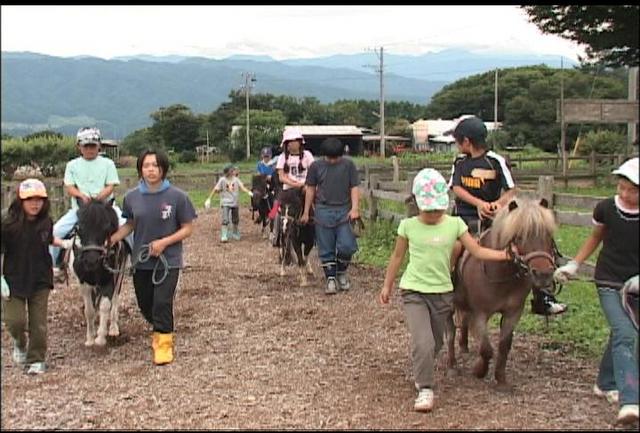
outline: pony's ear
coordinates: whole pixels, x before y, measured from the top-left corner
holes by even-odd
[[[542,198],[539,203],[540,205],[541,206],[548,209],[549,208],[549,204],[547,199],[546,198]]]
[[[508,207],[509,211],[512,211],[518,207],[517,202],[514,200],[513,200],[509,203]]]

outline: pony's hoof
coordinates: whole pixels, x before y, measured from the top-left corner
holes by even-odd
[[[121,334],[120,333],[118,328],[111,328],[108,333],[108,336],[113,337],[117,337]]]
[[[98,346],[105,346],[106,344],[106,338],[104,337],[97,337],[95,340],[95,345]]]
[[[497,392],[506,393],[512,393],[514,390],[514,386],[506,382],[499,382],[495,384],[495,389]]]
[[[85,347],[92,347],[94,344],[94,339],[87,339],[84,343]]]
[[[472,373],[476,378],[481,379],[485,377],[487,373],[488,369],[488,365],[482,361],[477,361],[474,365],[472,369]]]
[[[446,373],[446,377],[449,378],[454,378],[460,376],[460,372],[457,368],[453,367],[449,367],[451,368],[447,368]]]

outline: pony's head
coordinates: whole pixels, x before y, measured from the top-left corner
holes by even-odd
[[[106,203],[100,200],[92,199],[87,205],[81,205],[78,211],[78,227],[77,232],[81,245],[79,253],[76,260],[83,269],[89,272],[96,272],[103,268],[103,260],[107,253],[107,247],[105,247],[108,239],[118,228],[118,218],[110,203]]]
[[[516,261],[522,271],[530,275],[534,288],[551,287],[553,280],[553,272],[555,268],[555,245],[553,237],[556,229],[556,224],[553,212],[548,207],[548,202],[544,199],[538,201],[519,198],[510,202],[508,206],[501,209],[496,216],[491,229],[493,247],[499,249],[515,246],[519,256]]]
[[[258,210],[260,207],[260,202],[267,197],[267,180],[265,175],[259,174],[252,177],[252,183],[251,190],[253,194],[251,198],[251,202],[253,210]]]

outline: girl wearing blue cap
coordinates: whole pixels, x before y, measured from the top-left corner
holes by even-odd
[[[432,168],[421,170],[414,179],[412,192],[419,211],[419,216],[404,219],[400,222],[394,250],[390,257],[383,286],[379,295],[379,301],[383,304],[388,304],[394,287],[394,281],[408,249],[409,263],[399,283],[406,320],[411,338],[413,374],[418,395],[414,403],[414,410],[421,412],[430,412],[434,404],[434,367],[437,354],[443,343],[443,334],[447,326],[452,326],[453,298],[453,286],[450,275],[450,257],[456,240],[460,240],[471,254],[481,259],[499,261],[511,259],[510,252],[490,249],[480,246],[469,233],[466,223],[459,217],[446,215],[449,204],[448,186],[441,174]]]

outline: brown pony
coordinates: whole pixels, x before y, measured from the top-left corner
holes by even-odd
[[[522,314],[529,291],[552,286],[555,266],[555,244],[553,238],[556,227],[555,218],[544,199],[539,202],[525,199],[517,199],[498,212],[491,228],[483,233],[478,242],[485,247],[502,250],[513,245],[518,253],[511,262],[493,262],[477,259],[465,251],[457,265],[454,298],[457,323],[461,329],[459,345],[464,352],[468,352],[468,331],[470,326],[479,342],[479,355],[471,371],[479,379],[486,376],[493,351],[487,332],[487,322],[496,312],[501,314],[498,354],[495,367],[495,376],[498,390],[507,390],[511,388],[507,382],[505,372],[507,357],[511,347],[514,329]],[[455,327],[451,326],[448,344],[448,366],[451,370],[455,365]]]

